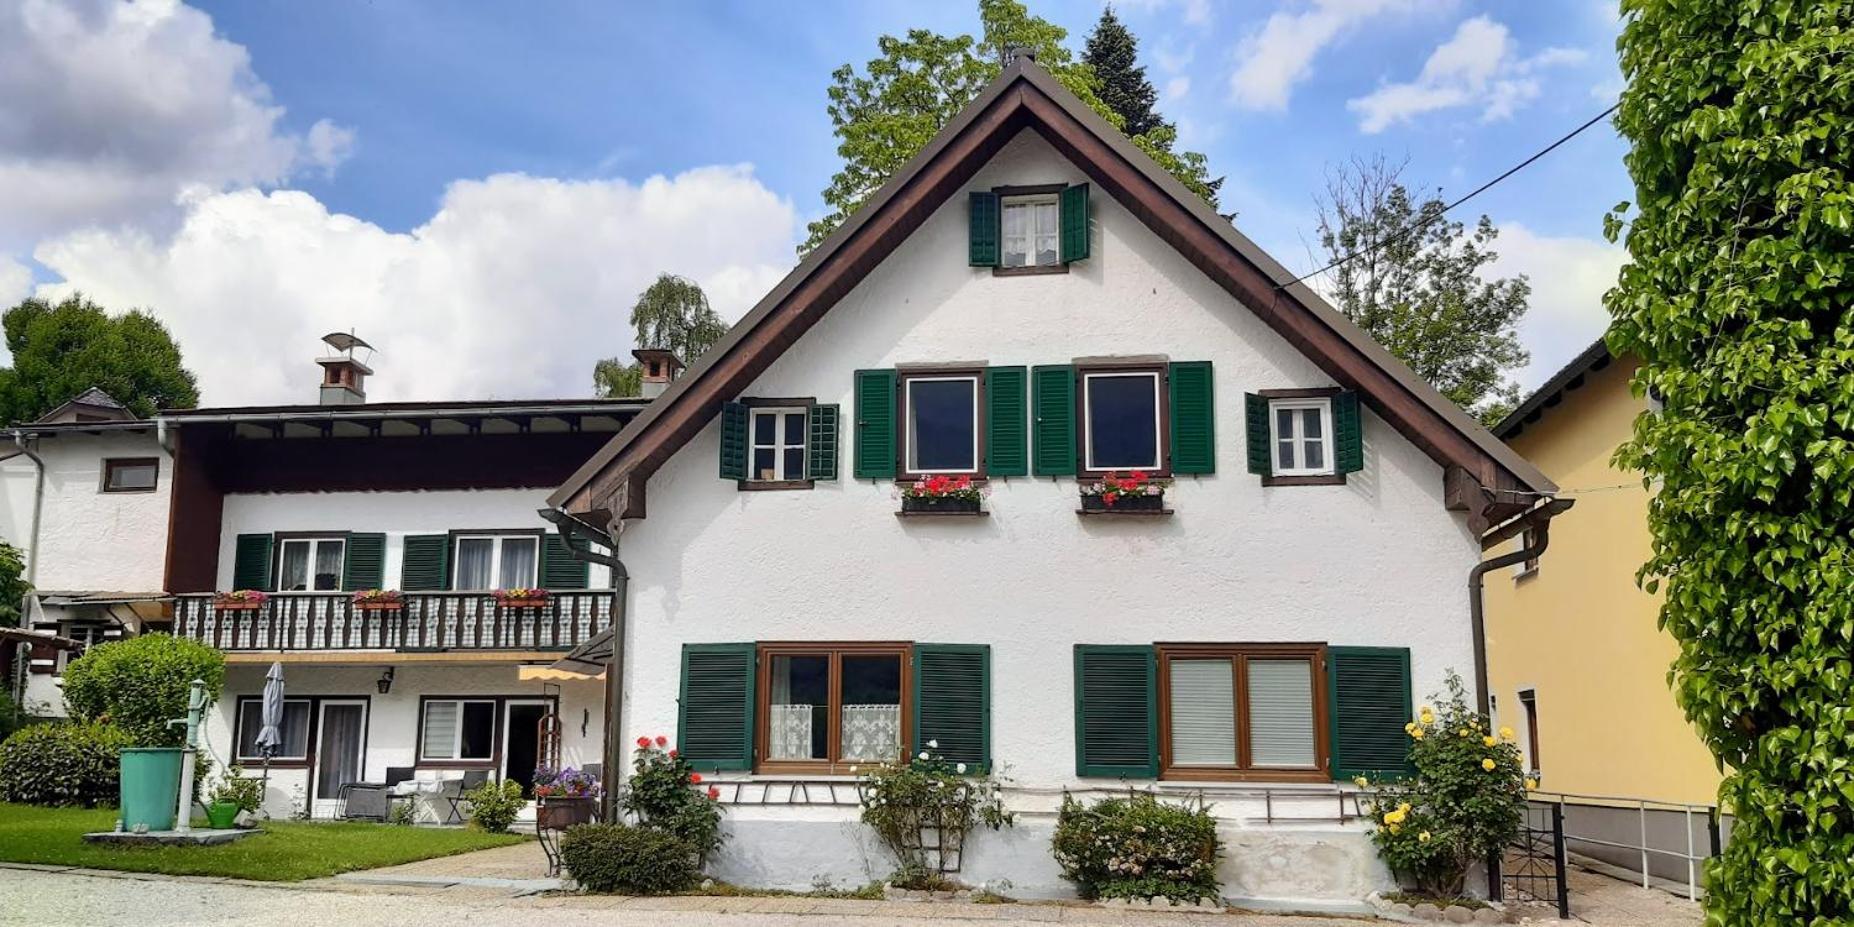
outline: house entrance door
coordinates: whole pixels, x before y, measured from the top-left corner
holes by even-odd
[[[532,797],[534,771],[541,758],[541,724],[549,706],[543,701],[511,701],[506,704],[504,739],[504,764],[502,772],[504,778],[520,783],[525,797]]]

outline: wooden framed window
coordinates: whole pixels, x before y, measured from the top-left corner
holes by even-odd
[[[1189,780],[1243,780],[1324,781],[1330,778],[1324,647],[1318,644],[1181,644],[1157,646],[1161,778]]]
[[[1113,471],[1139,470],[1154,475],[1169,475],[1168,410],[1165,368],[1163,364],[1131,366],[1078,367],[1077,409],[1080,426],[1082,477],[1094,477]]]
[[[1526,755],[1527,767],[1536,774],[1541,772],[1539,721],[1536,689],[1527,689],[1517,692],[1524,716]]]
[[[983,368],[899,370],[900,410],[898,418],[902,480],[913,480],[937,474],[984,476]]]
[[[542,533],[537,531],[503,533],[481,532],[459,532],[452,535],[451,563],[454,575],[451,588],[458,590],[486,590],[530,588],[537,584]]]
[[[750,408],[748,482],[788,483],[807,479],[806,459],[808,411],[805,406]]]
[[[1536,556],[1524,560],[1513,567],[1513,578],[1517,581],[1537,574],[1540,562]],[[1537,540],[1536,529],[1526,529],[1522,534],[1519,540],[1519,549],[1523,550],[1533,546]]]
[[[847,773],[850,766],[900,760],[911,741],[911,646],[905,643],[759,644],[757,772]]]
[[[304,765],[308,763],[313,700],[304,698],[284,700],[283,722],[280,727],[281,743],[271,760],[273,765]],[[237,701],[235,752],[238,761],[261,763],[264,759],[257,740],[262,724],[262,699],[258,697],[243,697]]]
[[[105,460],[101,488],[102,492],[117,493],[153,492],[158,486],[159,462],[156,457],[141,458],[113,458]]]
[[[335,591],[341,589],[346,557],[346,539],[344,535],[315,537],[278,535],[275,591]]]

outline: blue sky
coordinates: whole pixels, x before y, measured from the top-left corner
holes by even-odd
[[[0,0],[0,17],[20,16],[28,48],[69,91],[69,106],[41,105],[32,139],[0,133],[0,213],[12,189],[16,219],[0,226],[0,289],[83,290],[119,308],[142,304],[170,321],[216,404],[301,392],[300,377],[252,373],[292,363],[318,325],[387,334],[408,366],[390,388],[409,397],[441,389],[548,394],[581,392],[586,359],[629,348],[619,319],[656,262],[705,282],[725,313],[738,314],[784,270],[837,162],[823,95],[833,68],[872,57],[877,36],[921,26],[944,32],[977,31],[975,3],[508,3],[396,0],[342,3]],[[1309,270],[1315,196],[1329,168],[1354,156],[1408,159],[1407,180],[1459,195],[1605,108],[1618,90],[1613,4],[1453,0],[1140,0],[1117,5],[1187,146],[1206,152],[1242,228],[1294,270]],[[1621,257],[1598,237],[1603,210],[1630,196],[1620,142],[1605,123],[1469,205],[1461,218],[1487,213],[1504,229],[1502,270],[1532,276],[1536,300],[1524,333],[1537,357],[1521,381],[1533,385],[1601,331],[1600,295]],[[492,324],[515,301],[562,331],[610,331],[578,356],[485,386],[445,374],[446,356],[495,349],[492,337],[412,349],[446,320]],[[1068,28],[1075,48],[1100,14],[1099,2],[1037,2],[1031,10]],[[233,361],[205,360],[208,334],[253,317],[264,320]],[[631,263],[575,251],[573,228],[607,227],[603,247],[638,251]],[[60,54],[75,35],[116,50],[117,66]],[[29,72],[0,66],[0,92],[48,97]],[[99,98],[118,108],[105,132],[88,123]],[[688,204],[724,201],[704,222]]]

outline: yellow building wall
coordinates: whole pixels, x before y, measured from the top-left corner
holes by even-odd
[[[1625,359],[1587,375],[1586,382],[1514,437],[1511,444],[1577,501],[1572,509],[1552,521],[1549,546],[1535,574],[1519,576],[1510,571],[1489,573],[1484,588],[1490,682],[1499,723],[1513,727],[1524,744],[1527,727],[1518,692],[1529,688],[1536,692],[1541,790],[1698,803],[1715,803],[1720,776],[1709,754],[1676,705],[1666,677],[1678,646],[1655,625],[1661,599],[1637,588],[1633,575],[1651,553],[1647,516],[1649,495],[1635,475],[1612,467],[1610,456],[1631,434],[1633,420],[1646,404],[1628,392],[1634,362]]]

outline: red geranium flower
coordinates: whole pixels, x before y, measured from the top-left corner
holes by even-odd
[[[703,781],[701,774],[695,772],[691,772],[689,781],[692,783],[697,784]]]
[[[655,739],[656,745],[660,747],[666,746],[668,742],[667,737],[663,735],[658,735]]]
[[[1117,498],[1117,493],[1110,491],[1108,492],[1104,492],[1101,497],[1104,504],[1110,506],[1114,504]]]
[[[668,756],[673,759],[679,755],[678,750],[673,748],[668,751]]]
[[[711,786],[707,791],[707,795],[709,799],[718,801],[720,794],[719,789]]]
[[[646,736],[639,736],[636,741],[637,745],[640,749],[644,749],[650,747],[650,739]]]

